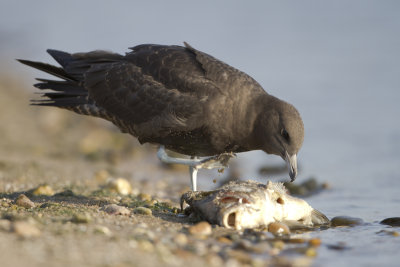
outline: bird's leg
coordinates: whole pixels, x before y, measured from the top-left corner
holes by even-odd
[[[192,190],[196,192],[197,186],[196,187],[197,177],[197,173],[199,169],[204,168],[208,169],[219,168],[223,168],[227,167],[230,159],[236,155],[233,153],[224,153],[216,156],[200,159],[196,157],[192,157],[191,159],[177,158],[171,157],[167,154],[163,145],[161,145],[157,153],[158,158],[164,163],[188,165],[191,176]]]
[[[197,174],[198,170],[197,166],[189,166],[189,169],[191,181],[191,187],[192,191],[197,191]],[[192,156],[191,158],[192,160],[198,158]]]

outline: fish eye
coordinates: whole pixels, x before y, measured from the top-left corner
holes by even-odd
[[[282,205],[285,203],[283,199],[280,197],[278,197],[277,202],[278,203]]]
[[[290,137],[289,138],[289,133],[284,129],[282,127],[281,132],[281,136],[287,141],[289,141]]]

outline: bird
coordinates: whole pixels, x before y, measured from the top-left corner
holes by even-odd
[[[228,166],[228,161],[238,153],[256,150],[261,150],[269,154],[277,155],[287,162],[291,181],[295,180],[297,173],[297,155],[302,145],[304,137],[304,125],[298,110],[292,105],[268,93],[249,75],[184,42],[183,46],[176,45],[142,44],[133,47],[124,55],[103,50],[79,53],[71,53],[50,49],[46,50],[60,66],[30,60],[16,59],[22,63],[59,78],[54,80],[37,78],[36,88],[44,90],[41,99],[33,100],[31,104],[41,106],[51,106],[69,110],[79,114],[103,118],[113,123],[123,132],[136,137],[141,144],[148,143],[159,145],[158,156],[162,162],[184,164],[189,166],[191,186],[192,191],[197,191],[197,171],[202,168],[219,168]],[[167,150],[186,155],[179,158],[168,155]]]

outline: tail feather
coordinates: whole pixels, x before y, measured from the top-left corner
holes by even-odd
[[[40,95],[44,98],[31,100],[31,105],[40,106],[52,106],[70,110],[80,114],[94,116],[104,118],[111,121],[119,127],[123,131],[125,131],[126,126],[107,111],[97,105],[93,100],[89,98],[88,92],[84,85],[84,73],[95,64],[107,63],[120,60],[123,56],[102,51],[96,51],[88,53],[72,54],[56,50],[48,49],[47,52],[62,66],[59,67],[44,63],[26,60],[16,59],[21,63],[55,76],[62,79],[60,80],[42,79],[38,77],[38,82],[34,86],[39,89],[44,91]]]
[[[74,93],[80,95],[83,93],[87,94],[86,90],[80,86],[75,82],[63,81],[45,80],[41,79],[41,83],[34,84],[35,87],[41,90],[45,90],[47,89],[52,90],[57,92],[70,93]]]
[[[17,59],[20,63],[27,65],[34,68],[38,69],[47,73],[55,76],[62,79],[67,80],[74,81],[78,81],[71,76],[63,69],[46,63],[31,61],[27,60]]]
[[[31,100],[31,104],[33,105],[44,106],[54,106],[64,108],[72,107],[76,106],[89,104],[89,102],[87,98],[87,96],[74,96],[60,95],[62,94],[56,95],[51,95],[53,93],[48,93],[43,95],[50,98],[48,99]],[[48,97],[47,94],[50,94]]]
[[[56,50],[50,49],[46,51],[63,67],[54,66],[46,63],[18,59],[19,62],[50,74],[62,79],[63,80],[37,79],[40,82],[34,85],[37,88],[41,90],[51,90],[42,94],[43,98],[41,99],[31,100],[31,105],[48,106],[53,106],[78,111],[80,106],[89,105],[95,105],[88,97],[88,92],[82,85],[82,81],[67,70],[68,64],[74,60],[71,54]]]
[[[69,62],[73,61],[73,59],[72,55],[66,52],[61,51],[52,49],[48,49],[46,50],[64,69],[69,63]]]

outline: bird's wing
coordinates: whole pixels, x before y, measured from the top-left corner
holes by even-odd
[[[164,85],[168,89],[175,89],[179,91],[196,95],[200,98],[220,93],[220,89],[216,86],[215,82],[209,79],[205,76],[205,72],[203,68],[193,52],[181,46],[170,46],[150,44],[144,44],[133,47],[131,52],[126,55],[126,60],[141,68],[142,73],[150,76],[156,81]]]
[[[156,80],[151,75],[145,74],[141,68],[127,61],[117,61],[112,63],[108,63],[93,64],[88,71],[85,72],[84,79],[85,87],[89,92],[89,97],[94,100],[96,104],[106,110],[124,123],[130,132],[141,138],[147,138],[153,136],[161,136],[171,133],[171,131],[188,131],[197,127],[201,120],[193,118],[202,114],[202,109],[201,100],[192,94],[183,92],[173,88],[167,88],[166,85]]]
[[[185,47],[190,51],[195,54],[197,60],[201,65],[204,70],[207,79],[212,80],[220,89],[225,90],[229,90],[230,93],[234,93],[244,89],[253,91],[255,93],[265,93],[264,89],[255,80],[245,73],[215,58],[209,55],[194,48],[185,42]]]

